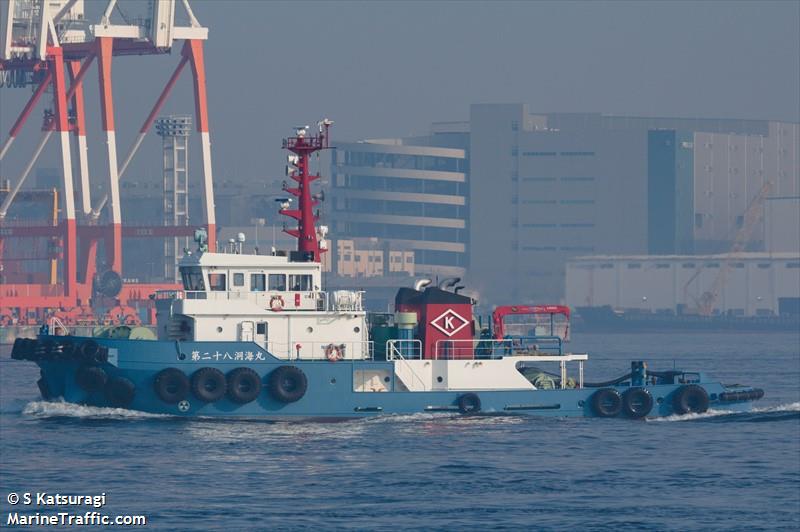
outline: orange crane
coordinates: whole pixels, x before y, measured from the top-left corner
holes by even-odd
[[[695,298],[697,313],[704,316],[709,316],[713,314],[719,295],[723,288],[732,262],[738,253],[742,252],[751,238],[753,230],[757,222],[763,218],[763,212],[764,202],[773,184],[772,181],[766,181],[757,194],[751,201],[745,211],[742,224],[735,236],[730,249],[721,262],[719,270],[709,290],[705,291],[699,298]],[[688,292],[688,287],[699,275],[702,269],[698,268],[695,273],[684,285],[684,294]]]

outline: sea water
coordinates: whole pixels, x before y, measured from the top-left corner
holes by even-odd
[[[331,423],[280,423],[203,419],[195,420],[42,401],[35,386],[38,370],[33,363],[11,361],[7,347],[0,357],[0,518],[4,527],[10,512],[30,513],[47,509],[8,504],[8,494],[39,493],[105,496],[104,515],[146,515],[148,529],[178,530],[411,529],[477,530],[490,528],[553,530],[574,529],[736,530],[800,528],[800,334],[575,334],[569,350],[590,353],[586,380],[605,380],[627,372],[631,360],[644,358],[655,371],[676,368],[707,371],[723,382],[749,384],[765,389],[766,395],[751,413],[711,412],[646,421],[420,414]]]

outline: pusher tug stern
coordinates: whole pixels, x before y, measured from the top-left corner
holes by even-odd
[[[317,227],[311,183],[320,177],[309,173],[309,155],[328,147],[329,120],[323,120],[313,136],[301,127],[283,145],[289,151],[287,172],[297,185],[284,190],[297,199],[297,210],[284,201],[279,212],[298,221],[296,228],[285,230],[299,241],[296,251],[258,255],[244,254],[243,241],[217,253],[207,251],[204,231],[196,233],[197,251],[186,253],[179,264],[185,290],[156,292],[157,340],[75,337],[54,324],[43,325],[37,338],[16,340],[11,358],[35,362],[42,371],[37,385],[44,399],[181,416],[214,416],[260,418],[272,420],[332,419],[432,412],[639,418],[703,412],[709,409],[748,410],[764,391],[749,387],[724,385],[699,371],[652,371],[644,361],[634,361],[622,377],[602,383],[585,383],[583,376],[588,355],[565,352],[569,312],[564,306],[497,307],[491,329],[477,330],[473,312],[474,300],[459,293],[458,280],[445,280],[436,287],[425,279],[396,293],[394,316],[369,316],[363,309],[361,291],[323,291],[320,257],[326,250],[326,227]],[[533,314],[539,324],[516,335],[504,327],[504,317]]]

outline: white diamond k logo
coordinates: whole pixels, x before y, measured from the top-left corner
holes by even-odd
[[[449,309],[430,322],[431,325],[449,337],[453,336],[455,334],[469,324],[469,321],[451,309]]]

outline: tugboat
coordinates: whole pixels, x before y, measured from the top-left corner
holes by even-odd
[[[244,253],[243,242],[230,244],[223,252],[209,252],[203,229],[196,232],[197,251],[188,251],[178,263],[184,290],[156,292],[157,340],[114,337],[94,338],[67,335],[62,327],[43,325],[36,339],[17,339],[11,358],[35,362],[42,369],[38,385],[42,398],[103,407],[123,408],[179,416],[224,416],[275,420],[336,419],[430,412],[640,418],[704,412],[710,408],[745,410],[764,395],[762,389],[724,385],[697,371],[651,371],[644,361],[632,361],[629,373],[601,384],[583,381],[587,354],[567,352],[569,308],[557,306],[525,307],[498,307],[490,328],[480,330],[472,313],[476,301],[461,293],[457,278],[433,286],[428,279],[397,291],[394,314],[378,319],[364,311],[361,291],[323,291],[320,257],[327,250],[325,226],[317,227],[311,183],[320,177],[309,173],[309,156],[328,147],[330,121],[324,120],[314,135],[301,127],[282,144],[289,152],[287,172],[298,184],[283,189],[298,199],[298,208],[291,211],[289,201],[282,202],[280,213],[298,221],[297,227],[285,231],[297,239],[297,250],[260,255]],[[510,315],[539,314],[545,324],[513,334],[502,321]]]

